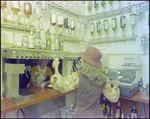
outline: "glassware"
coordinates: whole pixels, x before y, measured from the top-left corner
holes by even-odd
[[[80,21],[77,21],[77,38],[79,39],[80,27]]]
[[[15,22],[16,26],[18,23],[17,18],[18,14],[20,11],[20,2],[18,1],[10,1],[11,5],[11,10],[15,15]],[[14,16],[14,15],[13,14],[13,16]]]
[[[49,29],[47,29],[46,36],[46,48],[47,50],[51,50],[51,40],[49,32]]]
[[[126,17],[122,15],[120,18],[120,26],[122,30],[122,34],[124,37],[124,32],[126,25]]]
[[[34,42],[35,38],[33,34],[33,29],[31,29],[29,37],[29,45],[28,49],[35,49],[35,43]]]
[[[116,33],[117,25],[117,20],[114,16],[114,18],[112,18],[111,22],[112,20],[112,28],[114,35],[114,39],[116,37]]]
[[[70,28],[72,31],[72,39],[74,36],[75,24],[75,23],[73,16],[71,20],[71,24]]]
[[[87,8],[89,11],[90,12],[92,8],[92,1],[88,1],[88,7]]]
[[[55,51],[59,51],[59,38],[57,36],[55,39]]]
[[[41,31],[41,50],[45,50],[46,48],[46,40],[44,31]]]
[[[121,116],[121,112],[120,101],[118,101],[118,104],[116,108],[116,118],[120,118]]]
[[[136,108],[134,104],[133,107],[133,109],[131,111],[131,118],[137,118],[137,110],[134,108]]]
[[[64,26],[66,29],[66,37],[68,37],[68,30],[70,27],[70,17],[69,19],[68,17],[64,19]]]
[[[108,20],[106,18],[103,22],[104,26],[104,30],[106,35],[106,40],[107,38],[108,33],[107,35],[108,29]]]
[[[94,7],[97,11],[98,5],[98,1],[95,0]]]
[[[110,6],[110,10],[112,10],[112,5],[113,1],[111,0],[108,1],[108,2]]]
[[[144,108],[144,104],[142,102],[142,112],[140,118],[146,118],[145,109]]]
[[[4,10],[7,6],[7,1],[1,1],[1,21],[3,24],[4,20],[4,16],[3,18],[4,14]]]
[[[130,15],[130,24],[132,35],[134,35],[134,28],[136,20],[136,14],[132,13]]]
[[[41,41],[40,30],[38,28],[35,32],[35,49],[41,50]]]
[[[51,50],[54,51],[55,51],[55,40],[54,31],[54,27],[52,27],[51,40]]]
[[[103,13],[104,12],[105,2],[104,0],[102,2],[101,0],[101,5],[103,9]]]
[[[29,18],[32,13],[32,6],[30,2],[29,1],[25,1],[27,2],[24,2],[24,14],[26,15],[27,19],[27,26],[29,26]]]
[[[28,35],[24,34],[26,35],[22,35],[22,47],[27,48],[28,48],[29,43],[29,39]]]
[[[63,51],[63,41],[62,37],[59,37],[59,51]]]
[[[94,25],[94,23],[90,23],[90,31],[92,39],[93,41],[93,36],[95,28]]]
[[[101,27],[101,22],[99,21],[95,24],[97,24],[97,32],[99,36],[100,36],[102,25]]]
[[[59,15],[58,17],[58,21],[59,33],[58,34],[62,35],[62,28],[64,24],[63,23],[63,16]]]

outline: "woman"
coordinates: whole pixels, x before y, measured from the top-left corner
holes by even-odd
[[[53,75],[51,69],[50,68],[46,66],[48,64],[49,60],[43,59],[40,60],[39,59],[37,64],[39,65],[37,65],[32,67],[31,73],[30,74],[31,76],[30,80],[31,84],[37,87],[44,88],[44,87],[48,82],[49,84],[49,81],[45,81],[44,83],[44,81],[47,77],[47,76],[51,77]]]
[[[97,49],[93,47],[88,47],[85,52],[79,53],[79,56],[82,58],[81,61],[82,70],[77,73],[78,74],[75,73],[72,75],[65,77],[62,78],[56,74],[51,77],[51,82],[53,86],[53,88],[64,92],[67,92],[73,89],[77,88],[76,93],[76,106],[74,112],[74,118],[103,118],[102,107],[101,109],[100,102],[100,95],[103,93],[106,98],[110,101],[113,102],[117,102],[119,98],[119,90],[118,85],[119,87],[119,82],[118,80],[114,80],[112,81],[113,87],[112,89],[111,86],[108,76],[107,71],[103,66],[102,68],[102,63],[100,60],[102,56],[101,52]],[[54,67],[56,71],[58,67],[56,66],[60,63],[57,63],[55,60],[54,63],[53,69]],[[69,86],[73,88],[68,88]]]

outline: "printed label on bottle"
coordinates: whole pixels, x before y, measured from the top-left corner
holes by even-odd
[[[22,47],[28,47],[28,41],[24,41],[26,40],[22,41]]]
[[[110,108],[107,104],[106,106],[107,114],[110,114]]]
[[[54,14],[52,14],[52,23],[56,23],[56,15]]]
[[[120,118],[120,110],[117,109],[116,112],[116,118]]]
[[[131,111],[131,118],[137,118],[137,113],[132,113]]]
[[[41,47],[41,39],[36,39],[35,45],[40,45]]]
[[[46,40],[42,40],[41,47],[42,49],[46,49]]]
[[[102,108],[104,114],[105,112],[105,104],[102,104]]]

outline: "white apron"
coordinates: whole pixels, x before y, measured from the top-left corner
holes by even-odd
[[[40,68],[40,66],[36,66],[38,67],[40,76],[34,81],[37,81],[38,84],[42,83],[42,81],[43,83],[45,79],[44,76],[45,71],[46,73],[47,67],[46,67],[43,69]]]
[[[45,79],[44,76],[45,71],[46,73],[47,67],[43,68],[45,69],[41,69],[40,67],[41,66],[37,66],[39,71],[40,76],[36,79],[34,80],[37,81],[38,84],[42,83]],[[31,83],[30,81],[27,86],[28,88],[31,84]]]

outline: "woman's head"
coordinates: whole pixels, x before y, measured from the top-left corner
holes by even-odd
[[[79,53],[79,54],[81,57],[81,64],[82,70],[80,72],[82,75],[88,77],[89,80],[91,80],[93,85],[95,85],[99,86],[106,82],[107,80],[107,69],[103,67],[102,66],[102,62],[100,60],[102,56],[102,53],[97,49],[93,47],[88,47],[85,52]]]
[[[95,67],[101,67],[102,66],[102,62],[100,60],[102,56],[102,53],[97,49],[93,47],[88,47],[85,52],[83,52],[79,53],[79,56],[84,60],[91,65]]]

